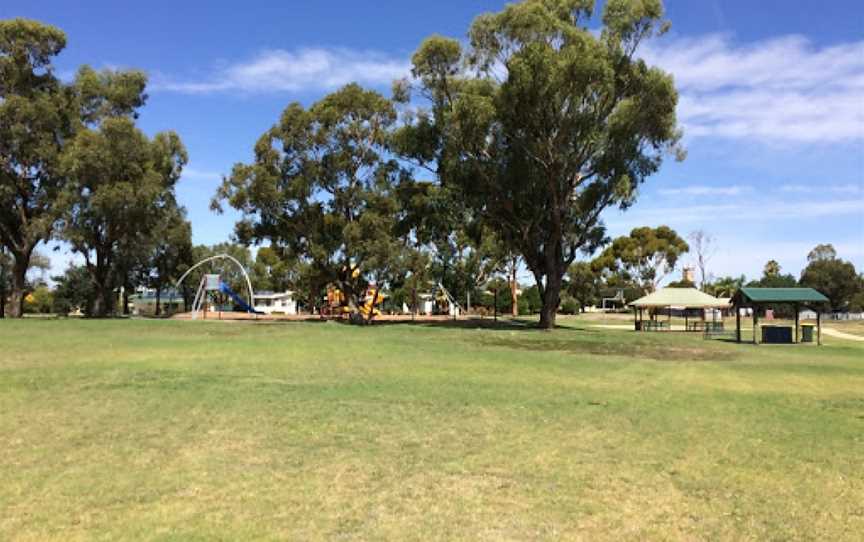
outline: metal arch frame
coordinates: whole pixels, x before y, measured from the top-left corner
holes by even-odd
[[[223,253],[206,258],[193,266],[182,275],[175,283],[176,287],[179,291],[181,285],[185,278],[194,270],[204,264],[219,259],[227,259],[234,263],[242,272],[246,282],[249,298],[249,306],[254,308],[254,295],[249,276],[244,267],[237,259],[228,254]]]

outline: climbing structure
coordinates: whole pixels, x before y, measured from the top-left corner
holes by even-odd
[[[232,290],[221,278],[219,274],[205,274],[202,278],[197,289],[192,308],[192,320],[197,319],[199,314],[206,303],[208,294],[213,291],[223,293],[232,299],[238,308],[252,314],[262,314],[253,308],[254,302],[254,294],[249,276],[242,264],[235,258],[227,254],[220,254],[205,259],[197,263],[184,273],[177,282],[176,286],[179,292],[183,282],[191,272],[203,265],[216,260],[226,260],[236,265],[245,279],[248,296],[248,301]]]

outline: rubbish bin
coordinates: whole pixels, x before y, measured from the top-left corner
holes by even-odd
[[[793,332],[794,326],[778,325],[762,325],[761,328],[762,343],[769,344],[791,344],[794,342],[793,337]]]
[[[802,324],[801,327],[802,334],[801,337],[801,343],[812,343],[814,340],[814,330],[815,326],[812,324]]]

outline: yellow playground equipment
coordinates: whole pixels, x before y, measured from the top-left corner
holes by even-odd
[[[369,322],[376,316],[381,314],[380,310],[376,308],[383,300],[385,296],[377,285],[370,283],[361,299],[361,303],[357,308],[356,312],[352,310],[348,302],[344,293],[338,288],[334,286],[328,286],[326,300],[326,304],[323,308],[321,314],[322,318],[330,317],[333,318],[340,318],[347,317],[353,322],[363,323]]]

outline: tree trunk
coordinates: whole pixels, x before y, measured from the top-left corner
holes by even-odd
[[[517,271],[517,267],[515,262],[513,262],[510,275],[510,282],[511,304],[511,315],[516,318],[519,314],[518,305],[518,284],[516,278]]]
[[[161,314],[161,283],[157,285],[156,292],[156,297],[155,316],[160,316]]]
[[[557,310],[560,304],[560,293],[563,274],[552,273],[546,275],[546,285],[541,290],[542,305],[540,319],[540,328],[548,330],[555,328]]]
[[[113,288],[109,276],[109,270],[97,267],[93,275],[93,280],[95,288],[95,296],[92,309],[92,316],[99,318],[107,317],[111,313],[113,306]]]
[[[25,259],[24,254],[14,254],[14,260],[12,274],[12,284],[9,307],[9,314],[10,318],[22,318],[24,314],[24,302],[26,295],[26,273],[29,266],[29,251]]]
[[[92,311],[92,316],[99,318],[102,318],[108,316],[109,310],[110,298],[112,297],[112,293],[106,290],[105,286],[97,286]]]
[[[5,317],[6,295],[6,293],[5,289],[1,291],[0,292],[0,319],[6,318]]]
[[[123,313],[126,317],[130,315],[129,300],[130,295],[129,293],[130,289],[127,287],[123,287]]]

